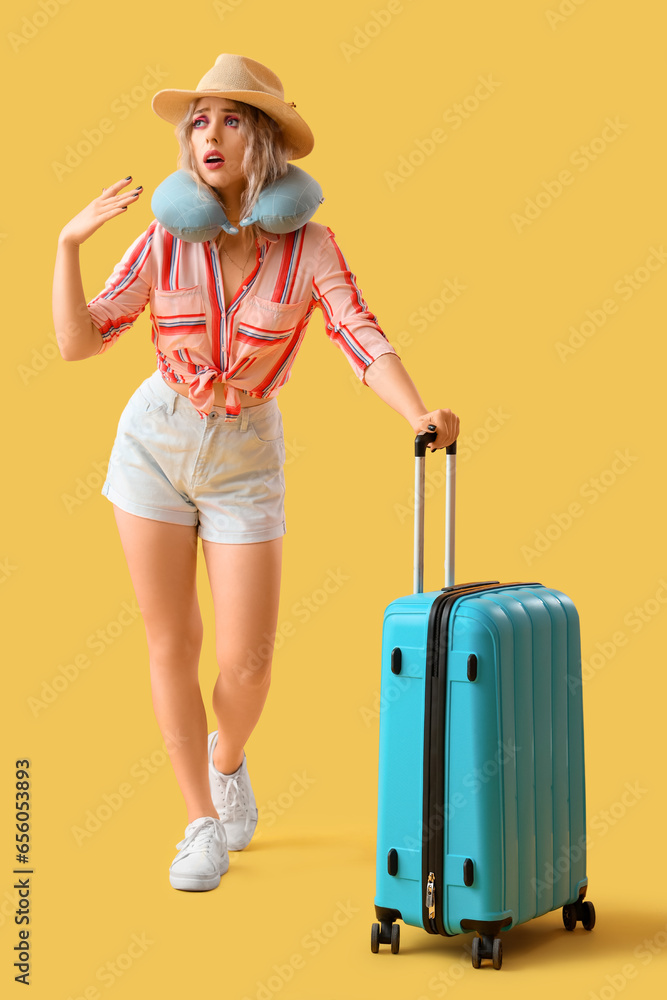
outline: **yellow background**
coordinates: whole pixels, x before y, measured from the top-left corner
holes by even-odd
[[[13,980],[13,761],[29,757],[32,775],[32,994],[40,998],[184,996],[304,1000],[497,996],[654,997],[662,994],[667,936],[664,853],[664,631],[667,573],[664,543],[664,333],[665,245],[664,13],[653,0],[514,0],[510,4],[424,0],[314,3],[262,0],[185,4],[32,0],[3,8],[4,149],[0,252],[4,277],[2,591],[5,654],[1,761],[0,980],[8,995],[23,995]],[[471,935],[445,940],[401,924],[401,954],[369,952],[374,893],[380,637],[384,607],[412,588],[412,428],[357,380],[344,357],[328,340],[318,311],[280,401],[288,450],[283,583],[279,621],[296,627],[276,650],[271,693],[246,752],[262,818],[256,837],[212,893],[175,892],[167,872],[187,819],[151,706],[145,635],[140,617],[121,614],[135,599],[109,502],[99,492],[120,413],[137,384],[156,367],[147,311],[103,357],[66,365],[55,349],[50,287],[58,233],[105,186],[129,173],[145,190],[140,202],[94,235],[80,252],[86,297],[96,294],[127,247],[151,220],[150,195],[177,163],[174,131],[149,108],[156,89],[193,87],[222,51],[244,53],[272,67],[316,136],[315,151],[298,164],[320,180],[326,199],[314,218],[332,228],[369,303],[430,408],[451,407],[460,417],[456,580],[536,580],[570,594],[580,612],[584,663],[590,890],[599,917],[594,933],[565,934],[557,911],[505,936],[503,971],[473,970],[464,949]],[[443,451],[428,456],[426,591],[443,587]],[[209,693],[216,675],[211,595],[200,557],[200,597],[206,632],[199,677]],[[114,127],[60,180],[54,166],[105,117]],[[91,661],[37,714],[30,703],[82,653]],[[77,844],[74,830],[123,787],[130,792],[94,834]],[[563,361],[556,349],[611,301],[612,313]],[[302,609],[332,572],[346,577],[306,621]],[[466,288],[442,308],[445,282]],[[89,645],[99,629],[111,639],[100,653]],[[532,222],[515,224],[540,194]],[[572,180],[557,194],[556,180],[567,169]],[[413,314],[424,307],[431,319],[417,327]],[[160,81],[146,88],[141,81],[158,68]],[[543,532],[542,553],[526,554]]]

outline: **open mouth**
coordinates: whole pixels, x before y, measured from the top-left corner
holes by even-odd
[[[224,158],[215,152],[211,152],[204,157],[204,161],[205,165],[210,166],[218,166],[224,163]]]

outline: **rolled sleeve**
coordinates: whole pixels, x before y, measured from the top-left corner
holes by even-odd
[[[147,228],[130,246],[105,283],[104,289],[86,304],[93,323],[102,334],[102,344],[98,354],[102,353],[112,345],[124,331],[130,328],[149,301],[151,288],[153,284],[151,251],[156,220]]]
[[[341,349],[358,378],[365,384],[365,371],[371,363],[384,354],[399,355],[387,339],[374,314],[370,312],[354,275],[336,241],[334,232],[326,226],[327,233],[321,245],[315,266],[312,295],[323,314],[327,337]]]

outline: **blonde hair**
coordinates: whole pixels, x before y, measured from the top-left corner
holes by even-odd
[[[240,101],[227,100],[239,114],[239,130],[245,142],[245,148],[242,167],[247,183],[241,202],[240,220],[249,216],[263,187],[284,176],[288,169],[288,161],[293,154],[278,123],[260,109]],[[195,107],[200,97],[192,100],[175,131],[179,146],[178,168],[187,171],[200,188],[208,190],[225,209],[224,201],[220,193],[200,177],[193,155],[190,140]],[[259,227],[254,224],[243,228],[251,230],[253,240],[259,236]]]

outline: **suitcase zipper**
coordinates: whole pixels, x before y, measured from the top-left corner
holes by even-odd
[[[434,919],[435,917],[435,874],[430,871],[428,878],[425,904],[428,910],[429,918]]]
[[[442,855],[442,815],[437,823],[438,787],[444,765],[444,736],[443,732],[444,698],[439,697],[439,690],[444,691],[444,662],[441,669],[442,652],[446,650],[446,635],[447,609],[460,594],[450,592],[436,598],[432,606],[429,621],[425,684],[424,767],[424,805],[423,828],[426,833],[423,867],[425,889],[423,921],[425,929],[431,933],[446,933],[436,913],[436,900],[441,910],[440,893],[436,894],[436,885],[442,887],[442,864],[437,855]]]
[[[445,838],[444,823],[444,758],[446,743],[444,728],[446,715],[445,706],[449,617],[454,604],[460,597],[511,586],[531,586],[540,584],[500,583],[496,580],[465,584],[445,589],[435,598],[430,611],[427,633],[426,674],[425,679],[423,828],[426,832],[426,845],[422,852],[422,873],[424,892],[423,925],[428,932],[451,936],[444,926],[444,844]],[[436,885],[443,890],[436,895]]]

